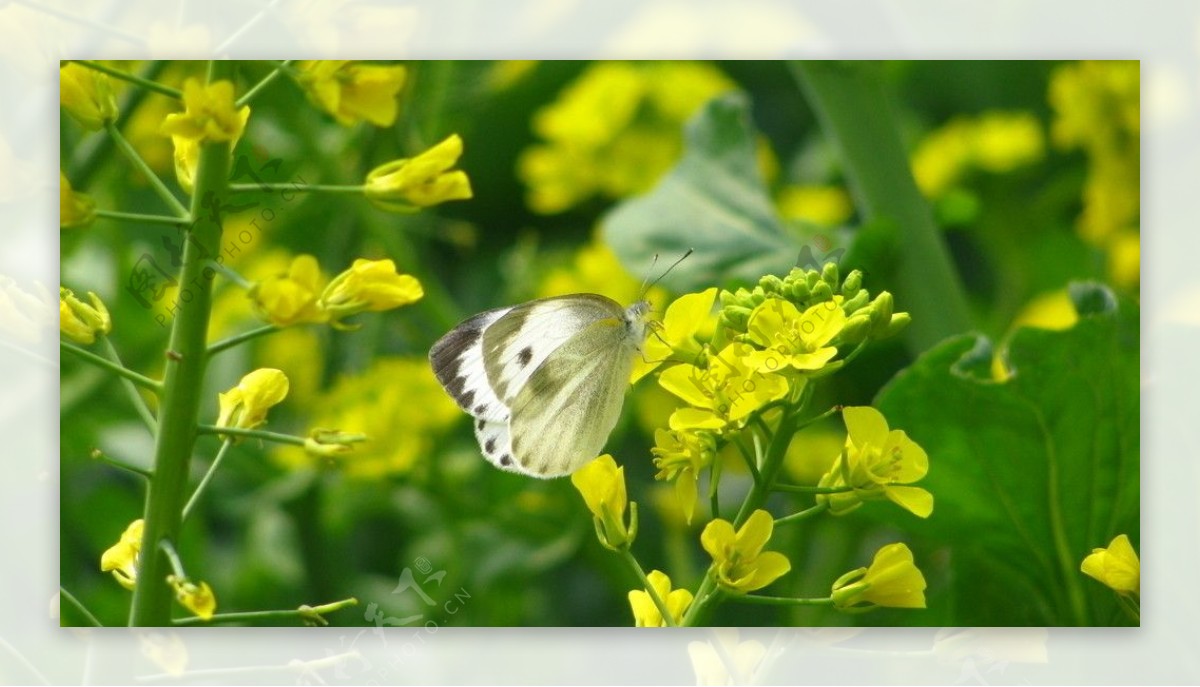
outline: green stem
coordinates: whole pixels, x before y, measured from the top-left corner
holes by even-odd
[[[711,517],[715,519],[720,517],[719,492],[719,488],[721,472],[721,463],[719,457],[714,457],[710,470],[709,498],[710,498]]]
[[[60,340],[60,350],[73,355],[96,366],[107,370],[142,387],[158,393],[162,392],[162,383],[139,374],[122,366],[73,344]]]
[[[181,520],[186,521],[201,495],[220,465],[232,444],[233,444],[234,438],[227,438],[222,444],[209,468],[192,494],[182,511]]]
[[[88,68],[108,75],[115,78],[135,84],[144,88],[181,101],[183,96],[181,91],[152,80],[145,79],[131,73],[111,68],[94,61],[84,60],[75,60],[73,61]]]
[[[299,184],[292,182],[274,182],[272,183],[255,183],[231,184],[230,189],[235,192],[247,192],[260,191],[264,192],[275,191],[313,192],[338,193],[348,193],[363,194],[365,187],[361,185],[333,185],[311,184]]]
[[[60,598],[67,600],[85,619],[92,627],[103,627],[103,625],[77,598],[67,591],[64,587],[60,586]]]
[[[95,215],[99,217],[122,221],[172,225],[183,226],[188,224],[189,220],[185,218],[162,215],[144,214],[105,210],[96,210]]]
[[[123,377],[121,382],[134,407],[136,412],[151,432],[155,431],[157,427],[157,421],[133,382]],[[102,343],[106,357],[121,368],[126,369],[119,355],[111,341],[106,335],[99,335],[98,338]]]
[[[178,554],[172,542],[166,538],[159,541],[159,548],[163,554],[167,557],[173,574],[180,579],[187,579],[186,571]]]
[[[288,66],[294,60],[285,60],[275,67],[270,73],[251,88],[239,98],[235,101],[235,109],[239,109],[246,105],[281,74],[284,73]]]
[[[1061,491],[1057,455],[1053,442],[1049,440],[1050,432],[1040,413],[1035,413],[1047,453],[1047,497],[1049,513],[1049,522],[1055,546],[1055,550],[1067,590],[1067,596],[1076,626],[1088,625],[1086,597],[1081,582],[1078,559],[1072,552],[1061,504]]]
[[[751,454],[750,450],[745,446],[743,441],[739,438],[733,438],[733,442],[743,457],[748,469],[752,476],[754,481],[757,482],[762,480],[757,466],[757,456]]]
[[[241,333],[216,342],[208,346],[206,354],[211,357],[227,349],[261,336],[275,332],[280,330],[281,328],[275,325],[271,324]]]
[[[720,599],[723,595],[717,585],[714,569],[711,565],[696,593],[692,604],[685,613],[681,621],[681,626],[688,627],[694,626],[703,620],[709,608]]]
[[[88,136],[77,146],[72,164],[72,172],[69,177],[78,183],[78,188],[87,188],[93,176],[103,163],[111,159],[110,153],[114,143],[110,136]],[[128,89],[126,96],[119,105],[119,113],[114,124],[116,129],[123,131],[128,122],[150,92],[143,88]],[[167,61],[150,61],[139,75],[145,79],[155,80],[167,66]]]
[[[199,433],[225,435],[254,438],[281,443],[304,446],[306,441],[303,437],[260,430],[225,427],[220,427],[212,425],[199,425],[197,429]]]
[[[208,267],[218,273],[241,288],[248,290],[254,285],[239,273],[227,266],[222,261],[214,260],[207,260]]]
[[[965,291],[928,205],[918,190],[880,76],[880,65],[874,62],[792,62],[792,70],[816,113],[822,129],[838,151],[854,198],[865,221],[885,220],[900,232],[893,247],[898,257],[898,285],[914,321],[907,331],[909,347],[920,352],[946,337],[969,329],[972,324]]]
[[[828,503],[819,503],[811,507],[801,511],[775,520],[773,525],[777,526],[789,524],[801,521],[822,513],[828,509]]]
[[[123,154],[146,178],[160,198],[169,206],[184,223],[191,223],[191,217],[199,215],[202,208],[197,199],[205,197],[197,192],[193,198],[193,205],[195,212],[191,213],[182,204],[121,133],[112,121],[105,123],[105,128],[116,146]],[[229,146],[225,143],[219,145]]]
[[[764,596],[754,595],[738,595],[729,597],[732,602],[740,603],[785,606],[828,606],[834,603],[832,597],[818,598],[799,598]]]
[[[296,609],[244,612],[217,614],[206,620],[195,616],[175,620],[174,624],[178,626],[199,625],[233,622],[273,620],[299,618],[312,622],[323,624],[327,623],[322,616],[358,604],[358,600],[353,597],[339,601],[317,606],[311,606],[303,605]]]
[[[661,614],[665,625],[671,627],[676,626],[676,623],[663,599],[659,595],[657,591],[649,581],[646,574],[636,559],[628,548],[621,548],[620,552],[627,565],[633,570],[640,580],[645,590],[648,594]]]
[[[785,408],[785,412],[771,440],[760,471],[761,480],[755,482],[745,499],[733,524],[736,529],[741,527],[753,511],[761,507],[768,496],[792,438],[799,426],[798,418],[794,411]]]
[[[153,479],[153,474],[145,469],[138,467],[124,461],[109,456],[99,449],[94,449],[90,455],[91,458],[100,462],[122,470],[134,473],[144,478],[149,479]]]
[[[206,141],[201,145],[192,199],[195,221],[190,230],[193,239],[185,242],[182,271],[179,281],[182,290],[190,291],[191,299],[179,298],[167,348],[172,354],[166,359],[153,470],[156,477],[150,485],[144,516],[145,525],[139,574],[133,597],[130,624],[137,626],[164,626],[170,623],[171,590],[165,582],[165,557],[158,554],[160,541],[177,539],[190,458],[196,436],[196,428],[206,363],[206,338],[212,303],[212,283],[206,271],[206,256],[219,253],[222,227],[210,214],[202,212],[204,198],[221,206],[227,197],[231,155],[231,142]],[[210,63],[210,81],[228,76],[232,63],[215,61]]]

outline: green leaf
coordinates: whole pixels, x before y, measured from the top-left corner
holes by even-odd
[[[756,134],[750,122],[748,100],[741,93],[730,93],[711,100],[688,124],[685,133],[685,153],[674,169],[649,193],[622,203],[603,219],[604,236],[625,266],[643,268],[647,257],[654,254],[671,259],[695,248],[695,253],[664,277],[663,284],[676,292],[692,291],[712,284],[716,280],[736,279],[754,283],[765,274],[784,274],[794,265],[801,248],[800,241],[787,233],[776,213],[757,167]]]
[[[930,472],[921,484],[935,495],[935,511],[927,521],[914,524],[911,531],[949,549],[959,625],[1073,625],[1109,622],[1112,615],[1112,593],[1078,571],[1081,561],[1093,548],[1106,546],[1116,534],[1127,533],[1137,547],[1139,536],[1139,308],[1116,298],[1106,288],[1090,284],[1073,288],[1081,320],[1070,330],[1019,329],[1003,352],[1012,376],[1003,384],[988,375],[990,344],[980,335],[959,335],[939,344],[894,378],[881,392],[876,402],[893,428],[903,429],[930,454]]]

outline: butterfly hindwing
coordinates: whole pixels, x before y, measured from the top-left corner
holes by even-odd
[[[473,416],[491,422],[507,422],[509,417],[508,405],[500,401],[488,380],[483,357],[483,337],[486,330],[513,308],[501,308],[483,312],[461,323],[434,344],[430,352],[431,365],[438,380],[460,407]]]

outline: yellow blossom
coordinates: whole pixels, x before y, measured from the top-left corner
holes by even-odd
[[[927,584],[920,570],[915,566],[910,549],[904,543],[893,543],[878,549],[869,568],[859,568],[842,576],[832,586],[832,596],[835,606],[842,610],[867,610],[878,606],[900,608],[926,608],[924,593]]]
[[[364,120],[381,127],[390,126],[395,122],[398,112],[397,95],[406,82],[407,70],[403,65],[374,65],[342,60],[301,61],[297,66],[300,73],[299,80],[312,102],[333,116],[342,125],[350,126]]]
[[[318,323],[328,321],[329,317],[318,305],[323,280],[317,260],[311,255],[298,255],[292,261],[286,274],[270,277],[254,284],[248,292],[256,311],[266,321],[279,326],[286,326],[305,323]]]
[[[253,429],[265,423],[267,411],[286,397],[289,385],[287,377],[280,370],[269,368],[261,368],[245,375],[235,387],[219,395],[219,415],[216,426],[243,429]]]
[[[908,485],[923,478],[928,471],[928,458],[924,450],[901,430],[890,430],[883,415],[872,407],[848,407],[843,409],[843,418],[848,431],[845,447],[828,472],[822,478],[818,486],[830,488],[849,488],[844,492],[818,495],[818,502],[826,503],[833,514],[843,514],[856,508],[865,500],[886,498],[921,518],[928,517],[933,510],[933,495],[924,489]]]
[[[72,228],[86,226],[94,220],[96,211],[95,202],[91,197],[73,190],[67,177],[60,170],[60,228]]]
[[[62,108],[85,128],[89,130],[96,130],[102,128],[105,122],[114,120],[118,113],[112,85],[107,75],[77,63],[71,62],[60,67],[60,103]]]
[[[183,93],[184,112],[168,115],[161,126],[162,133],[172,136],[178,152],[180,138],[199,143],[205,141],[235,141],[242,135],[250,113],[249,105],[236,109],[233,84],[226,80],[205,84],[194,78],[189,78],[184,82]]]
[[[818,371],[837,355],[837,347],[828,345],[845,327],[847,317],[837,301],[828,301],[811,306],[802,313],[790,301],[779,298],[768,298],[751,312],[747,327],[747,339],[766,350],[755,350],[744,355],[747,366],[757,371],[776,372],[789,368],[805,372]]]
[[[824,227],[838,226],[850,220],[854,210],[850,197],[846,190],[838,186],[805,185],[787,187],[781,192],[777,203],[781,216],[787,219],[800,220]]]
[[[144,521],[139,518],[130,523],[120,537],[118,543],[106,550],[101,556],[101,570],[105,572],[111,571],[117,582],[123,587],[129,590],[133,590],[136,582],[139,555],[141,549],[144,527]]]
[[[448,201],[468,199],[473,196],[468,175],[462,170],[451,169],[458,161],[463,151],[463,140],[455,133],[431,148],[414,157],[391,161],[373,169],[366,177],[364,192],[369,200],[382,209],[398,212],[411,212]]]
[[[708,356],[706,368],[683,364],[674,366],[660,374],[659,383],[665,389],[687,402],[691,407],[677,409],[671,416],[669,425],[672,430],[706,429],[719,432],[742,423],[748,416],[768,403],[784,397],[790,388],[786,379],[774,373],[754,370],[745,363],[745,357],[751,349],[748,345],[734,343],[729,345],[718,354]]]
[[[96,336],[108,334],[112,328],[111,318],[104,304],[95,293],[87,292],[90,304],[85,304],[75,296],[71,290],[60,287],[60,333],[75,343],[87,345],[94,343]]]
[[[181,579],[173,575],[168,575],[167,581],[175,591],[176,599],[186,608],[198,617],[204,620],[209,620],[213,617],[216,607],[216,601],[211,589],[208,584],[202,581],[196,584],[185,578]]]
[[[773,530],[774,520],[770,513],[761,509],[753,512],[740,529],[735,532],[732,523],[722,519],[713,520],[706,526],[701,535],[702,547],[712,556],[715,566],[716,579],[719,585],[735,593],[746,593],[766,587],[791,569],[790,563],[785,555],[777,552],[762,550],[770,538]]]
[[[583,497],[588,508],[593,515],[598,536],[602,544],[610,549],[628,548],[636,534],[636,508],[627,524],[625,514],[628,505],[624,477],[624,468],[617,466],[611,455],[603,454],[571,475],[571,482]]]
[[[693,599],[692,593],[686,589],[671,589],[671,581],[667,575],[657,570],[653,570],[646,577],[652,587],[671,615],[673,624],[678,625]],[[663,627],[667,625],[657,605],[646,590],[632,590],[627,594],[633,613],[636,627]]]
[[[703,431],[670,431],[662,429],[655,429],[655,447],[651,449],[655,466],[659,469],[654,479],[674,481],[678,500],[688,524],[692,519],[697,499],[697,482],[700,471],[711,464],[715,455],[715,440],[711,433]]]
[[[421,284],[414,276],[397,273],[395,263],[389,259],[375,261],[357,258],[350,268],[336,277],[326,286],[318,300],[318,307],[329,316],[334,327],[342,327],[339,323],[341,319],[363,312],[381,312],[413,303],[423,297],[424,293]]]
[[[670,359],[681,362],[699,362],[702,358],[705,348],[703,341],[709,339],[717,321],[712,311],[718,290],[714,287],[701,292],[683,295],[673,301],[667,308],[660,326],[656,327],[646,339],[642,356],[636,357],[631,382],[636,381]]]
[[[1107,548],[1095,548],[1082,562],[1081,571],[1121,594],[1140,594],[1140,563],[1138,555],[1133,548],[1127,535],[1122,534],[1114,538]]]

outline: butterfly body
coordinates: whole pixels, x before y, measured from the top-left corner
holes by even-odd
[[[460,407],[475,418],[475,434],[486,459],[503,469],[541,478],[564,476],[597,457],[618,419],[636,355],[640,355],[646,334],[645,316],[650,307],[644,300],[625,308],[609,298],[594,294],[576,294],[537,300],[515,306],[486,311],[465,320],[436,342],[429,353],[435,376]]]

